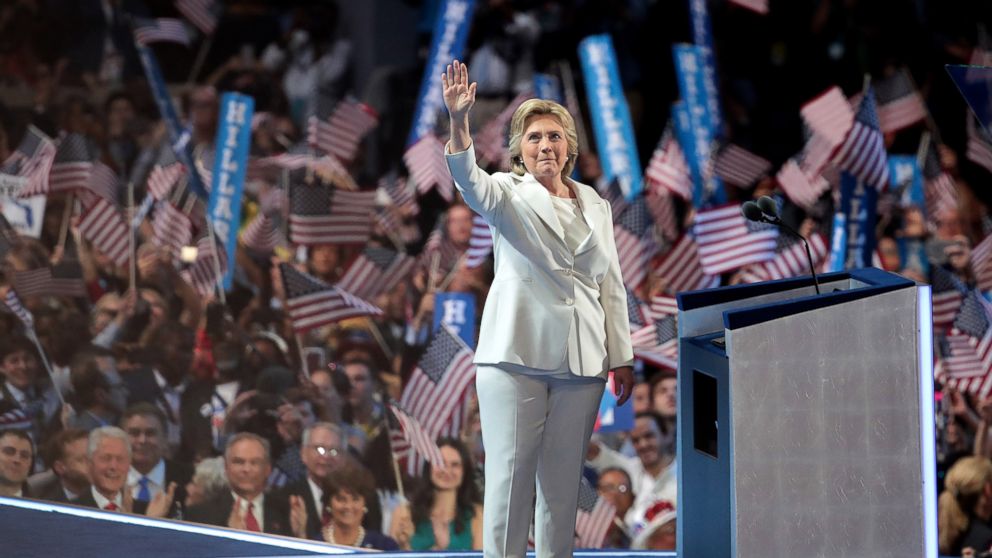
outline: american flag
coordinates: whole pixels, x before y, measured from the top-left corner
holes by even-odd
[[[3,302],[6,310],[18,317],[18,318],[28,331],[33,331],[34,325],[33,316],[23,305],[14,290],[8,290],[4,296]]]
[[[371,216],[374,209],[375,191],[357,192],[334,188],[322,181],[313,185],[301,184],[290,185],[290,240],[295,243],[309,245],[330,243],[363,244],[370,238],[372,225]]]
[[[653,256],[657,246],[654,240],[652,231],[653,223],[645,199],[641,196],[627,206],[614,225],[614,232],[619,263],[623,280],[628,287],[635,289],[643,282],[647,275],[648,263]]]
[[[787,196],[792,202],[806,210],[812,208],[821,196],[829,187],[829,183],[821,177],[817,176],[811,179],[794,159],[790,159],[785,162],[776,175],[776,180]]]
[[[673,297],[664,295],[656,295],[651,298],[649,305],[649,312],[652,319],[659,319],[668,316],[673,316],[678,314],[677,300]]]
[[[175,7],[194,25],[206,35],[212,35],[216,29],[218,18],[217,14],[218,6],[214,0],[175,0]]]
[[[500,164],[501,170],[509,169],[509,152],[507,143],[507,127],[516,109],[525,101],[533,97],[533,93],[528,91],[520,94],[510,101],[506,107],[484,126],[476,136],[475,141],[476,153],[485,166]]]
[[[673,131],[673,126],[669,122],[645,170],[645,178],[654,191],[660,194],[669,193],[688,201],[692,199],[692,184],[690,172],[682,150]]]
[[[157,203],[155,212],[152,220],[153,236],[154,243],[160,246],[168,248],[174,258],[178,256],[184,246],[190,245],[193,237],[193,228],[191,219],[188,215],[168,201],[162,201]]]
[[[326,122],[315,115],[311,116],[308,123],[308,143],[312,146],[337,158],[342,161],[351,161],[354,157],[360,142],[378,123],[378,117],[372,108],[364,104],[348,100],[340,101]]]
[[[769,11],[768,0],[729,0],[731,4],[739,6],[765,16]]]
[[[49,193],[49,176],[56,153],[55,145],[49,137],[31,124],[25,134],[17,148],[0,167],[0,172],[27,178],[27,182],[19,193],[19,197],[26,197]]]
[[[468,268],[475,268],[482,264],[493,250],[493,237],[489,226],[485,219],[478,215],[473,215],[473,225],[469,242],[469,246],[465,254],[465,266]]]
[[[15,290],[21,297],[52,295],[50,296],[87,297],[87,291],[82,275],[82,269],[79,261],[63,261],[58,264],[27,271],[15,271],[13,281]]]
[[[834,86],[803,105],[800,112],[802,117],[814,135],[818,135],[825,139],[831,147],[836,146],[843,142],[854,121],[854,114],[849,103],[840,87]]]
[[[444,220],[439,218],[439,221],[428,235],[418,260],[418,266],[430,266],[435,254],[438,255],[439,270],[451,270],[459,261],[464,252],[452,242],[448,239],[443,231]]]
[[[610,502],[600,496],[588,480],[582,477],[580,483],[575,527],[577,540],[576,548],[601,548],[616,515],[616,509]]]
[[[965,289],[962,283],[951,273],[939,266],[931,266],[930,273],[930,281],[932,288],[932,318],[934,329],[948,329],[953,323],[961,307],[964,296]]]
[[[417,186],[417,190],[421,194],[428,192],[432,187],[436,187],[439,193],[449,203],[453,197],[453,181],[444,156],[444,145],[434,134],[427,134],[408,148],[403,157],[412,178]]]
[[[457,435],[461,425],[460,413],[466,391],[475,380],[475,366],[472,361],[474,353],[460,338],[445,325],[441,325],[432,338],[404,387],[400,403],[402,407],[418,420],[426,433],[435,438],[444,435]],[[411,460],[411,469],[415,470],[414,460]]]
[[[954,179],[942,168],[936,146],[931,142],[922,170],[924,183],[924,196],[927,212],[932,218],[937,217],[949,210],[957,210],[958,206],[957,188]]]
[[[881,191],[888,185],[888,168],[886,151],[875,108],[874,98],[870,88],[863,98],[852,127],[835,154],[834,159],[838,167]]]
[[[185,173],[185,167],[175,159],[174,153],[169,145],[163,145],[160,154],[159,159],[153,167],[147,179],[147,186],[149,194],[156,200],[162,200],[167,199],[173,187]]]
[[[383,312],[377,307],[337,287],[328,284],[308,274],[299,271],[282,262],[279,267],[286,299],[286,304],[293,328],[296,333],[303,333],[311,329],[349,318],[373,315],[379,315]]]
[[[992,378],[989,373],[992,369],[992,331],[987,303],[981,299],[981,294],[975,291],[970,291],[962,303],[960,312],[954,322],[954,326],[947,338],[947,342],[944,348],[943,369],[944,375],[948,377],[951,385],[976,394],[982,398],[987,397],[992,390]]]
[[[186,269],[180,272],[180,276],[204,298],[214,292],[227,270],[228,263],[227,258],[227,253],[224,247],[212,242],[209,235],[204,235],[196,242],[197,252],[196,260]]]
[[[90,152],[86,138],[79,134],[71,133],[63,137],[58,146],[49,177],[50,191],[54,192],[74,190],[87,188],[93,163],[93,157]]]
[[[29,414],[24,409],[15,409],[10,411],[0,414],[0,431],[13,430],[28,430],[33,428],[33,422]]]
[[[242,244],[247,248],[261,254],[269,254],[277,247],[286,243],[281,232],[276,226],[273,220],[263,212],[259,212],[242,230],[239,235]]]
[[[189,46],[191,39],[183,20],[174,18],[159,18],[155,19],[145,18],[134,18],[134,33],[136,44],[145,45],[160,42],[172,42]]]
[[[119,199],[120,181],[115,171],[100,161],[96,161],[92,165],[86,185],[85,189],[78,192],[84,205],[89,205],[94,197],[98,197],[106,200],[111,203],[116,205]]]
[[[607,185],[605,190],[600,191],[601,196],[610,204],[611,214],[614,221],[618,220],[620,215],[627,209],[628,203],[624,195],[618,178],[614,177]]]
[[[696,216],[694,230],[699,247],[699,254],[703,271],[708,274],[716,275],[752,264],[763,262],[774,258],[778,230],[771,226],[749,222],[743,216],[738,205],[731,205],[699,211]]]
[[[649,312],[643,301],[630,289],[626,288],[628,316],[630,326],[642,327],[648,323],[648,316]]]
[[[118,207],[105,199],[101,198],[94,198],[90,205],[86,207],[81,217],[79,228],[82,236],[92,242],[95,247],[118,265],[123,265],[128,261],[130,227],[126,223]]]
[[[680,228],[676,213],[675,202],[672,195],[668,192],[648,191],[645,196],[645,201],[649,211],[656,226],[657,231],[667,240],[673,240],[679,236]]]
[[[895,132],[926,119],[928,111],[921,96],[914,86],[906,70],[902,69],[886,79],[879,81],[875,84],[878,105],[877,109],[880,128],[883,134]]]
[[[670,315],[654,320],[646,326],[631,333],[631,341],[635,356],[656,365],[672,369],[678,369],[678,350],[677,319],[675,315]]]
[[[400,424],[404,437],[417,453],[431,463],[434,468],[445,469],[443,456],[432,435],[425,431],[418,420],[408,413],[396,403],[390,402],[389,407]]]
[[[393,205],[403,213],[410,215],[415,215],[419,213],[419,207],[416,200],[415,187],[411,188],[414,185],[404,177],[394,176],[384,176],[379,180],[378,187],[387,194]]]
[[[797,276],[808,272],[809,264],[806,255],[805,246],[801,240],[785,235],[780,235],[775,257],[768,261],[748,267],[744,272],[742,277],[745,282],[756,282],[783,279]],[[821,233],[815,233],[809,237],[810,253],[812,257],[814,269],[818,267],[829,254],[829,245],[827,240]]]
[[[715,287],[719,285],[720,279],[719,275],[709,275],[704,271],[699,253],[699,247],[694,238],[688,234],[684,234],[663,257],[653,271],[655,275],[664,278],[667,283],[667,292],[674,294],[681,292]]]
[[[371,300],[378,295],[389,291],[398,283],[406,278],[412,270],[416,262],[414,258],[406,254],[384,248],[374,247],[367,247],[349,267],[337,284],[338,287],[361,298]]]
[[[969,160],[981,166],[992,173],[992,140],[987,131],[978,124],[976,118],[969,113],[968,115],[967,134],[967,148],[966,155]]]
[[[767,160],[745,149],[733,144],[728,144],[716,154],[714,161],[714,173],[729,184],[742,188],[747,188],[768,174],[772,164]]]
[[[992,234],[989,234],[972,249],[970,259],[972,267],[976,277],[976,282],[979,289],[984,292],[992,290]]]

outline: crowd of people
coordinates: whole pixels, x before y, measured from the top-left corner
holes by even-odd
[[[273,217],[278,243],[238,242],[233,287],[223,295],[190,279],[196,262],[154,227],[166,204],[184,207],[192,228],[183,245],[206,233],[203,199],[160,199],[136,229],[133,274],[83,234],[80,191],[49,192],[38,235],[0,233],[3,294],[15,293],[34,319],[30,326],[13,313],[0,313],[0,493],[377,549],[481,549],[485,454],[473,389],[459,396],[457,429],[436,440],[446,467],[423,463],[410,451],[396,463],[390,431],[399,430],[388,403],[401,400],[435,332],[435,293],[467,293],[481,316],[492,277],[491,257],[477,266],[465,263],[473,236],[473,212],[459,199],[446,200],[438,188],[418,193],[402,160],[422,66],[391,71],[357,90],[354,43],[337,2],[269,3],[226,1],[205,65],[190,84],[181,85],[206,37],[195,38],[190,49],[171,44],[153,45],[190,135],[198,173],[211,170],[221,91],[240,91],[256,100],[250,158],[260,160],[287,153],[315,155],[307,140],[307,118],[321,111],[314,99],[365,99],[379,119],[352,159],[306,171],[250,172],[245,185],[243,225],[262,215]],[[969,156],[965,106],[942,71],[943,63],[967,63],[982,49],[982,24],[992,22],[988,7],[972,2],[771,1],[768,15],[754,14],[728,2],[711,2],[726,138],[779,165],[804,146],[799,106],[832,84],[854,95],[868,73],[879,77],[903,68],[912,75],[929,110],[927,119],[884,136],[889,152],[915,154],[925,131],[941,174],[950,177],[956,203],[933,209],[884,192],[877,207],[878,266],[967,298],[980,293],[981,242],[992,229],[987,209],[990,171]],[[126,211],[130,186],[139,205],[169,143],[123,16],[182,17],[172,2],[18,0],[0,5],[0,161],[11,162],[32,126],[54,140],[82,136],[93,160],[114,171],[114,201]],[[479,0],[466,55],[479,83],[478,129],[530,84],[533,71],[558,72],[563,61],[578,69],[575,47],[583,35],[611,32],[642,160],[648,162],[666,126],[669,102],[677,97],[670,44],[691,39],[686,7],[664,2],[548,2]],[[644,356],[637,358],[633,426],[628,432],[593,435],[584,477],[616,511],[601,547],[674,549],[678,502],[675,446],[677,378],[669,363]],[[992,456],[988,436],[992,397],[978,386],[938,383],[941,552],[992,546]],[[326,285],[336,285],[369,247],[392,250],[415,258],[405,277],[368,300],[382,312],[301,331],[293,324],[280,266],[289,266]],[[295,243],[282,230],[292,209],[279,199],[295,182],[378,192],[371,237],[364,243]],[[803,232],[829,234],[835,201],[829,190],[804,208],[786,197],[772,175],[742,187],[726,185],[729,200],[739,202],[772,193],[784,204],[783,217]],[[677,198],[670,205],[676,230],[649,229],[655,240],[649,273],[628,292],[645,303],[674,296],[672,281],[655,266],[691,227],[696,208]],[[78,263],[81,291],[70,294],[26,290],[24,273]],[[587,142],[576,166],[579,181],[611,195],[594,150]],[[957,309],[934,329],[938,362],[958,335]],[[430,22],[439,2],[403,2]],[[430,26],[411,26],[412,41],[427,46]],[[722,285],[748,281],[748,269],[724,273]],[[984,328],[967,330],[980,340],[992,318],[984,313]],[[262,31],[247,41],[239,26]],[[648,183],[645,197],[663,196]]]

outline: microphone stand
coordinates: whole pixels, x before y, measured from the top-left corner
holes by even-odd
[[[815,290],[817,295],[821,294],[817,276],[812,261],[811,251],[805,237],[781,220],[777,215],[769,217],[768,215],[763,215],[761,220],[767,223],[779,226],[801,239],[804,244],[810,271],[814,282]]]

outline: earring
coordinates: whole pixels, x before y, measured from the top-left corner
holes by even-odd
[[[368,513],[369,509],[367,507],[363,507],[363,513]]]

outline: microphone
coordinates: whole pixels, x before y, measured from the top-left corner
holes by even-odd
[[[817,276],[814,267],[808,242],[805,237],[782,221],[779,215],[777,205],[773,199],[767,196],[761,196],[756,202],[752,201],[748,201],[741,205],[741,209],[742,215],[747,219],[754,222],[762,222],[772,224],[778,226],[794,235],[803,241],[811,274],[814,281],[815,290],[817,295],[821,295]]]

